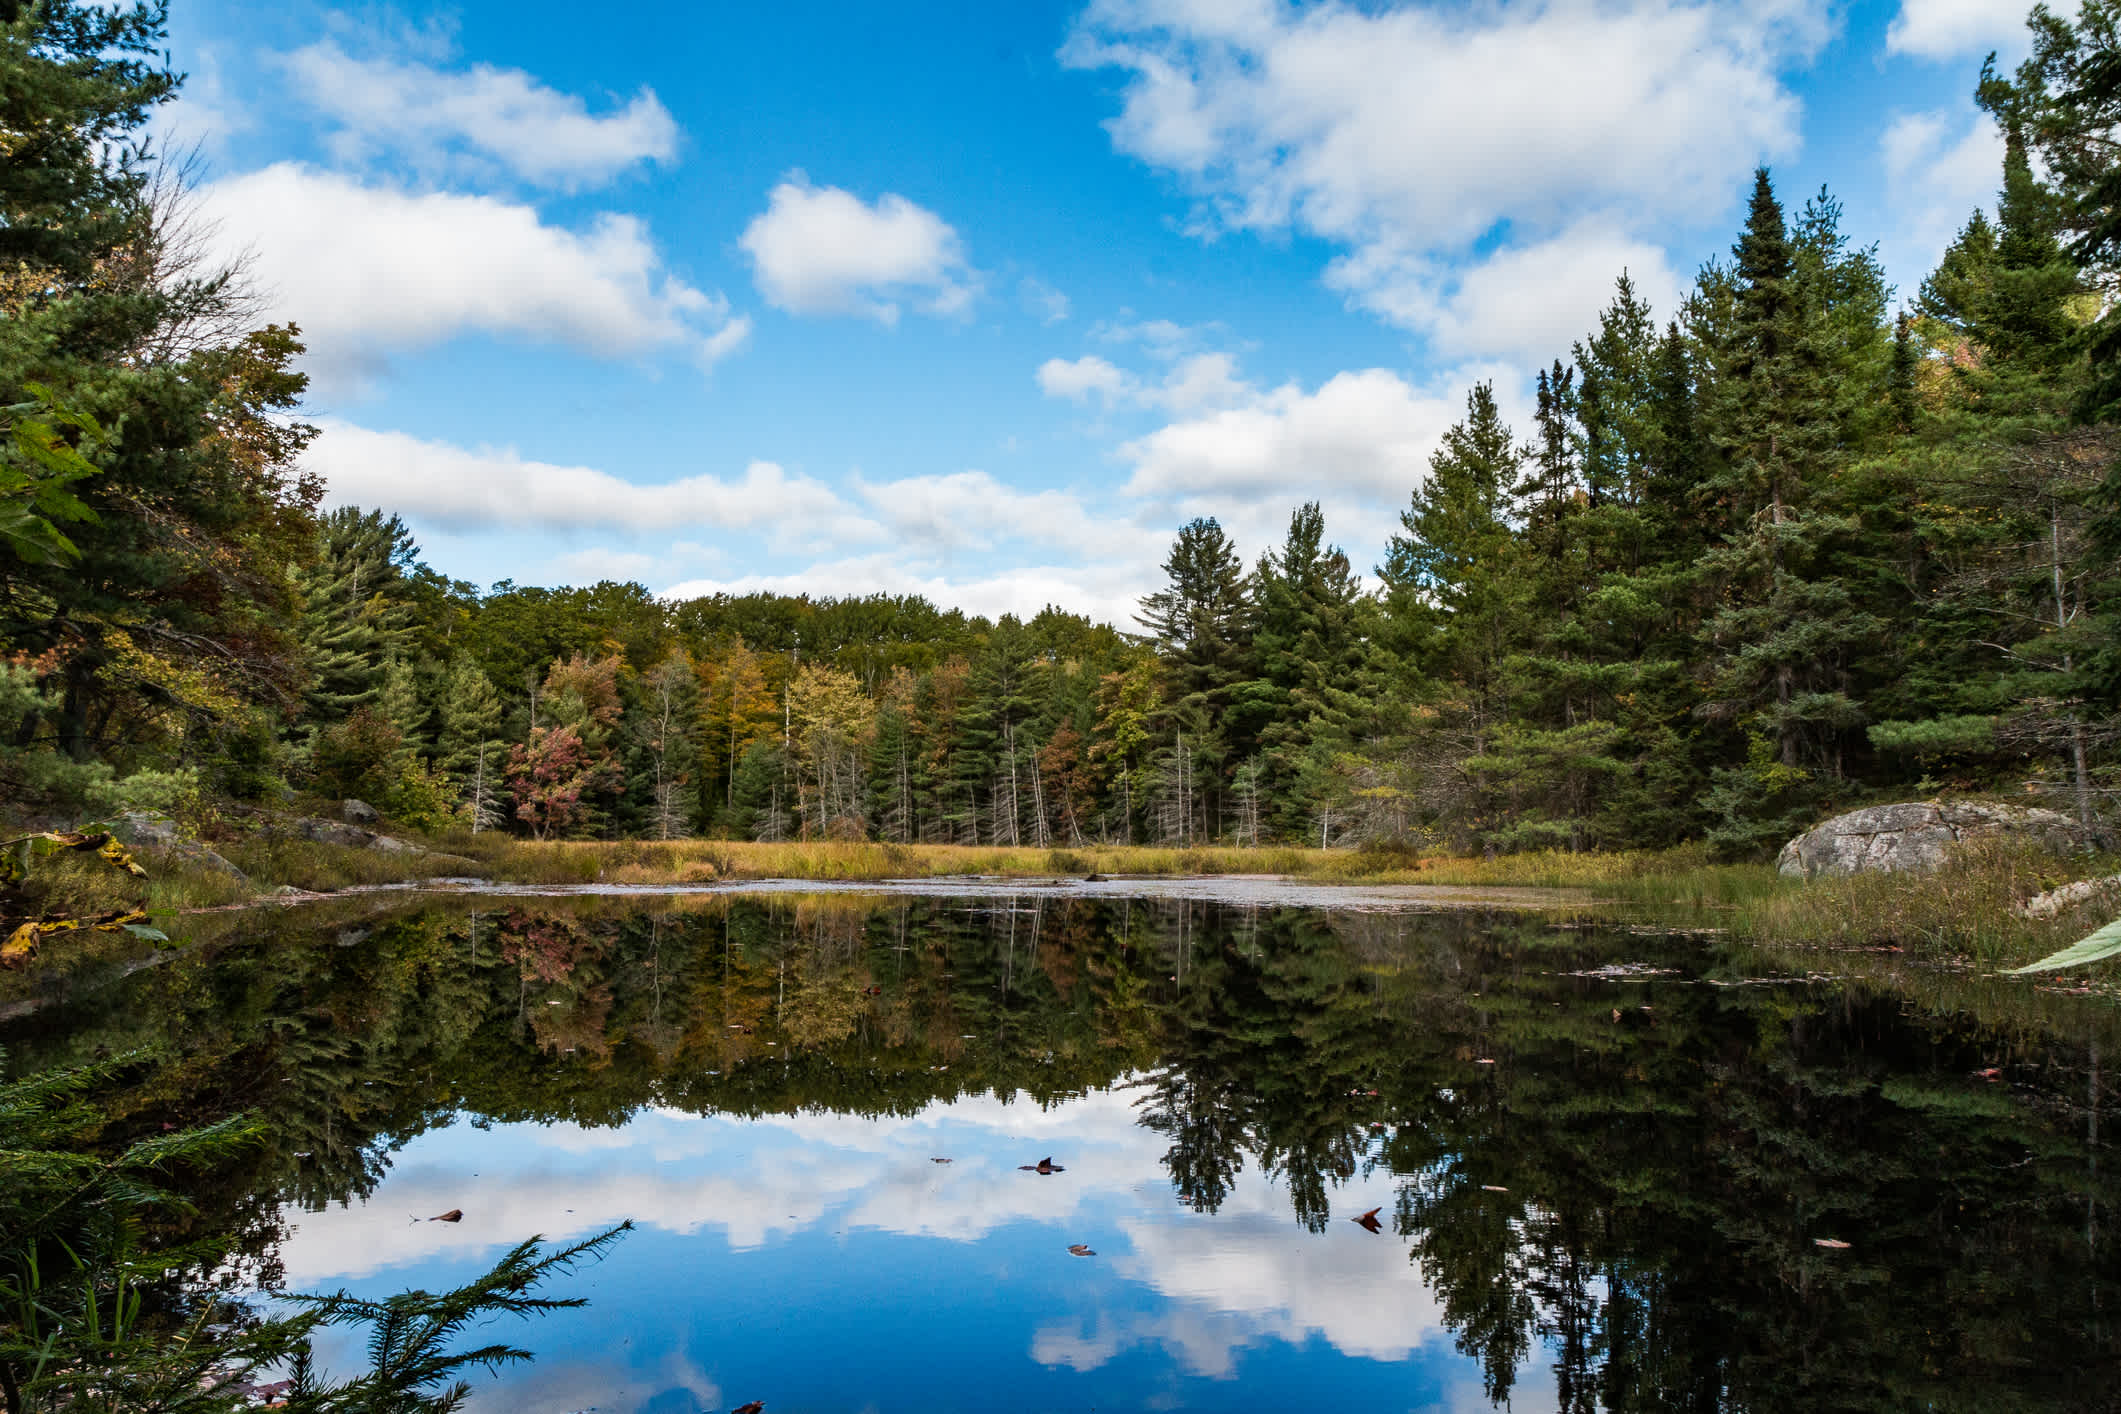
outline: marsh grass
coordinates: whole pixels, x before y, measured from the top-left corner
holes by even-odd
[[[252,888],[222,873],[203,869],[145,850],[138,856],[150,873],[145,881],[117,870],[93,856],[65,851],[38,861],[20,889],[26,912],[46,917],[104,913],[118,908],[144,904],[151,912],[164,913],[221,905],[251,896]]]
[[[2011,967],[2042,957],[2112,920],[2113,901],[2092,899],[2051,919],[2031,920],[2016,911],[2037,894],[2074,880],[2116,873],[2121,861],[2111,856],[2058,856],[2015,843],[1979,842],[1959,850],[1949,867],[1933,875],[1873,874],[1786,883],[1737,905],[1731,917],[1732,932],[1763,947],[1793,949],[1898,947],[1914,958]]]

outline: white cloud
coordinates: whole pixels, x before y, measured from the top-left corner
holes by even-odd
[[[1096,0],[1061,53],[1067,64],[1129,71],[1123,111],[1108,125],[1118,148],[1182,177],[1201,201],[1194,228],[1305,232],[1347,248],[1334,280],[1359,303],[1470,353],[1498,347],[1453,316],[1442,276],[1486,238],[1506,230],[1518,252],[1534,249],[1593,219],[1646,268],[1663,263],[1632,232],[1664,218],[1694,220],[1730,205],[1755,160],[1797,148],[1799,102],[1777,77],[1780,64],[1811,52],[1827,35],[1825,8],[1814,0],[1768,4],[1558,0],[1448,12],[1440,8],[1362,6],[1337,0],[1302,8],[1269,0],[1207,6],[1194,0]]]
[[[1617,275],[1628,272],[1639,295],[1663,316],[1676,315],[1684,287],[1661,246],[1627,235],[1607,223],[1592,220],[1531,245],[1506,247],[1454,276],[1440,275],[1430,262],[1400,263],[1371,247],[1335,262],[1326,273],[1329,285],[1348,291],[1356,302],[1398,324],[1427,330],[1439,352],[1451,356],[1504,356],[1535,364],[1566,357],[1573,343],[1594,331],[1599,311],[1612,301]]]
[[[768,209],[751,221],[738,242],[752,261],[757,287],[769,303],[793,313],[812,315],[860,315],[888,324],[896,322],[903,302],[926,314],[951,317],[967,311],[977,295],[977,279],[966,263],[958,233],[934,213],[892,192],[871,204],[838,187],[814,187],[798,172],[771,190]]]
[[[1096,559],[1120,560],[1160,555],[1166,537],[1126,523],[1093,517],[1073,494],[1056,490],[1024,491],[1005,485],[981,470],[907,478],[879,484],[856,479],[855,487],[874,517],[886,524],[897,544],[919,550],[983,549],[1009,540],[1077,549]]]
[[[1158,575],[1154,560],[1082,564],[1021,565],[988,574],[959,577],[927,572],[885,554],[817,563],[793,572],[694,579],[676,583],[661,591],[662,598],[682,599],[714,594],[778,593],[845,596],[881,593],[923,596],[939,606],[991,617],[1007,612],[1030,618],[1049,604],[1119,626],[1131,625],[1141,597],[1155,588]]]
[[[742,342],[750,322],[731,315],[726,300],[693,287],[668,270],[640,220],[606,213],[580,231],[547,224],[532,207],[489,196],[400,190],[290,163],[281,163],[205,187],[203,207],[231,249],[250,251],[256,279],[273,296],[275,316],[300,323],[311,348],[308,366],[327,393],[357,387],[396,354],[416,351],[468,332],[555,342],[601,356],[636,355],[673,348],[708,366]]]
[[[1897,115],[1888,126],[1879,143],[1889,202],[1899,218],[1899,232],[1882,246],[1889,271],[1909,291],[1931,270],[1975,207],[1990,207],[2001,182],[2003,139],[1993,120],[1969,107],[1960,113],[1943,110]]]
[[[1043,394],[1082,403],[1095,395],[1106,407],[1127,404],[1187,412],[1242,403],[1252,399],[1252,389],[1237,377],[1235,355],[1218,352],[1196,354],[1179,360],[1159,381],[1147,381],[1094,354],[1071,360],[1049,359],[1039,367],[1035,376]]]
[[[329,503],[380,506],[450,530],[503,527],[565,532],[596,528],[648,533],[698,527],[731,530],[770,529],[799,543],[877,538],[880,528],[856,515],[832,489],[766,461],[752,462],[738,480],[693,476],[658,484],[634,484],[594,468],[527,461],[511,449],[469,449],[322,417],[321,434],[305,454],[305,465],[325,479]]]
[[[340,125],[326,140],[340,161],[358,164],[383,151],[398,155],[423,170],[438,170],[467,156],[534,183],[569,188],[604,181],[638,162],[671,162],[678,150],[679,126],[650,89],[642,88],[625,106],[593,114],[581,97],[552,90],[522,71],[481,64],[452,72],[413,60],[355,57],[329,39],[280,57],[296,97]]]
[[[1026,277],[1020,283],[1019,292],[1025,307],[1047,324],[1060,323],[1069,317],[1071,302],[1066,294],[1033,277]]]
[[[1125,397],[1135,385],[1133,377],[1105,359],[1092,355],[1073,360],[1049,359],[1038,368],[1036,376],[1041,391],[1048,396],[1081,402],[1095,394],[1109,403]]]
[[[1387,369],[1339,373],[1311,393],[1293,383],[1257,395],[1251,403],[1173,422],[1123,446],[1120,454],[1135,468],[1125,488],[1129,495],[1155,499],[1235,498],[1277,493],[1352,491],[1388,499],[1396,506],[1424,475],[1428,455],[1462,408],[1462,394],[1423,393]]]
[[[1978,55],[1991,49],[2022,50],[2028,35],[2026,20],[2030,6],[2023,0],[1902,0],[1901,8],[1887,30],[1887,52],[1940,61]],[[2079,8],[2073,0],[2054,0],[2048,7],[2056,13],[2073,17]]]

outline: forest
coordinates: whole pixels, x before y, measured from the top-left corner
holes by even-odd
[[[704,836],[1017,844],[1393,844],[1466,850],[1605,849],[1705,840],[1730,858],[1758,857],[1836,808],[1942,792],[2009,794],[2099,822],[2121,771],[2121,468],[2121,213],[2121,6],[2090,0],[2074,20],[2035,10],[2032,55],[2014,71],[1984,70],[1977,96],[2006,139],[1994,211],[1976,210],[1917,292],[1897,292],[1827,189],[1796,199],[1757,171],[1729,254],[1704,266],[1679,309],[1652,310],[1621,271],[1597,324],[1539,374],[1532,425],[1507,426],[1494,388],[1477,385],[1408,500],[1382,564],[1351,564],[1314,503],[1292,508],[1285,540],[1248,562],[1212,517],[1182,526],[1135,623],[1109,626],[1054,605],[1030,620],[974,616],[912,597],[719,596],[671,602],[639,584],[475,588],[433,567],[390,507],[335,507],[305,470],[300,328],[259,323],[243,275],[204,256],[182,169],[147,144],[150,115],[177,92],[159,7],[0,3],[0,305],[0,798],[19,822],[58,824],[137,810],[238,820],[303,796],[364,799],[412,831],[507,831],[535,839]]]

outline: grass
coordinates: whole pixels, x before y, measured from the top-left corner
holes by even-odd
[[[1899,948],[1915,959],[1990,967],[2020,966],[2050,953],[2113,920],[2116,901],[2093,899],[2044,921],[2024,918],[2016,911],[2033,896],[2067,882],[2121,872],[2121,860],[2111,856],[2063,857],[2003,842],[1986,842],[1961,850],[1950,866],[1933,875],[1871,874],[1789,883],[1738,903],[1729,917],[1732,932],[1748,941],[1779,950]]]

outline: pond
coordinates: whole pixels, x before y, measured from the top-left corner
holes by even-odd
[[[194,1124],[242,1110],[265,1119],[270,1138],[200,1192],[199,1227],[234,1236],[252,1285],[374,1294],[460,1283],[524,1237],[583,1238],[630,1218],[637,1229],[563,1287],[590,1305],[491,1333],[533,1347],[537,1362],[477,1381],[471,1409],[686,1414],[762,1400],[770,1414],[815,1410],[2111,1408],[2121,1381],[2121,1265],[2110,1229],[2121,1185],[2106,1128],[2111,1008],[2074,997],[2016,1008],[1968,978],[1919,994],[1772,967],[1714,937],[1533,910],[1416,907],[1388,896],[1337,909],[1256,897],[985,888],[958,896],[866,892],[504,898],[418,895],[217,920],[185,950],[84,969],[0,1026],[12,1073],[150,1044],[164,1059],[124,1097],[128,1122]]]

